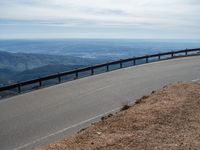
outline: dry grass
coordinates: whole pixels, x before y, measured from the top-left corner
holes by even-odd
[[[136,105],[103,119],[99,122],[93,124],[86,129],[74,135],[43,148],[38,148],[37,150],[111,150],[121,149],[130,150],[169,150],[190,150],[200,149],[200,83],[176,83],[165,87],[160,90],[152,92],[151,96],[144,97],[138,101]]]

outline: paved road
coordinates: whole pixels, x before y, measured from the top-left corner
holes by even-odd
[[[182,58],[153,63],[119,70],[77,80],[43,89],[20,95],[0,101],[0,150],[11,150],[30,149],[36,146],[46,144],[61,138],[65,135],[76,131],[94,121],[99,120],[101,116],[112,111],[116,111],[118,109],[124,104],[132,102],[136,99],[151,92],[151,91],[161,87],[171,82],[178,81],[191,81],[200,79],[200,56],[193,56],[195,57]]]

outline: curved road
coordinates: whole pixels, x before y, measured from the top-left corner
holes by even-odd
[[[149,93],[153,90],[157,89],[169,83],[177,81],[198,81],[200,78],[200,56],[194,56],[192,57],[182,58],[146,64],[144,65],[127,68],[93,76],[80,79],[31,92],[13,97],[0,101],[0,150],[12,150],[31,149],[36,146],[40,145],[44,145],[59,139],[68,134],[75,132],[91,123],[100,119],[102,115],[104,115],[113,111],[117,111],[121,106],[128,103],[133,103],[138,98]]]

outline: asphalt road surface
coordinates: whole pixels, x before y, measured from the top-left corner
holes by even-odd
[[[101,116],[120,109],[124,104],[133,103],[135,100],[144,95],[148,95],[151,91],[160,88],[169,83],[177,81],[199,81],[200,77],[200,56],[194,56],[192,57],[182,58],[146,64],[139,66],[131,67],[102,74],[84,78],[57,85],[5,99],[0,102],[0,150],[12,150],[31,149],[37,146],[48,144],[65,136],[73,133],[88,125],[92,122],[99,120]]]

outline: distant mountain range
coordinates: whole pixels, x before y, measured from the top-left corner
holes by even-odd
[[[14,71],[23,71],[38,68],[38,67],[42,67],[48,65],[68,65],[66,66],[80,65],[80,64],[85,66],[86,65],[92,64],[98,62],[98,60],[89,59],[71,56],[62,56],[54,55],[40,54],[14,53],[0,51],[0,69],[6,69]]]

